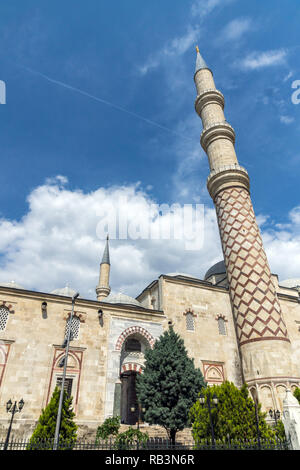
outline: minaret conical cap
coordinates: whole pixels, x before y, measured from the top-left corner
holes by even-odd
[[[195,75],[196,73],[196,72],[202,69],[208,69],[208,67],[206,63],[200,53],[199,50],[198,46],[196,46],[197,56],[196,55],[196,60]]]
[[[102,259],[101,264],[108,264],[110,265],[109,248],[109,236],[107,235],[106,243]]]

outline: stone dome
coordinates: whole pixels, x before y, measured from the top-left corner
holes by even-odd
[[[199,278],[193,275],[185,273],[181,273],[177,272],[175,273],[167,273],[166,275],[171,277],[175,277],[178,276],[190,278],[195,279],[199,279]]]
[[[296,288],[300,289],[300,278],[290,278],[292,279],[287,279],[279,282],[279,286],[291,288]]]
[[[50,292],[52,294],[58,295],[62,296],[73,297],[74,293],[75,295],[77,291],[73,289],[68,286],[64,286],[66,287],[56,289]]]
[[[14,281],[9,281],[11,282],[4,283],[0,283],[1,288],[2,287],[6,287],[20,289],[25,289],[24,287],[18,284]]]
[[[122,293],[118,293],[116,294],[111,294],[105,298],[100,301],[103,302],[115,304],[118,304],[133,305],[141,307],[142,306],[140,302],[132,297],[129,296]]]
[[[210,268],[209,268],[204,277],[205,280],[214,275],[226,274],[226,269],[225,265],[224,260],[221,261],[215,264]]]

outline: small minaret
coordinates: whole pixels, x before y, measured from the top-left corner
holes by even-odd
[[[100,266],[100,270],[99,281],[98,285],[96,288],[97,300],[100,301],[109,295],[111,290],[109,284],[110,268],[109,245],[109,236],[107,235],[106,243],[102,259]]]
[[[267,384],[272,388],[272,381],[280,379],[285,384],[298,373],[291,363],[291,349],[286,326],[284,321],[259,230],[255,217],[250,197],[249,178],[247,171],[239,165],[235,150],[235,132],[224,116],[224,98],[222,93],[216,89],[212,73],[201,56],[198,47],[194,79],[197,91],[195,109],[202,121],[203,127],[200,142],[208,157],[210,168],[207,184],[208,191],[215,204],[224,258],[229,285],[229,291],[236,326],[237,338],[241,354],[244,377],[249,386],[258,387]]]

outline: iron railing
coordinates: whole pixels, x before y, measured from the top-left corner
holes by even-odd
[[[170,440],[159,438],[150,438],[146,443],[140,443],[136,441],[132,442],[117,442],[113,439],[105,440],[92,440],[80,439],[74,440],[60,439],[58,445],[58,450],[107,450],[167,450],[171,451],[186,450],[286,450],[290,448],[289,442],[285,440],[281,440],[277,438],[267,440],[263,439],[258,440],[254,439],[244,440],[231,439],[221,440],[216,440],[214,444],[208,439],[204,439],[197,442],[189,441],[182,443],[178,442],[173,445]],[[52,450],[54,445],[54,439],[40,439],[33,441],[29,439],[25,440],[12,438],[6,446],[5,440],[0,440],[0,450]]]

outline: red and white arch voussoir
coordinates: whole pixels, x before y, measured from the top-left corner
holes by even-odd
[[[121,373],[127,372],[128,371],[132,371],[136,372],[140,374],[142,373],[142,366],[140,364],[134,363],[126,363],[122,365],[121,369]]]
[[[153,348],[155,341],[154,337],[145,329],[143,327],[137,326],[131,326],[133,327],[129,327],[122,332],[117,341],[115,349],[117,350],[121,350],[123,344],[126,339],[130,336],[134,334],[139,334],[145,338],[149,344],[151,348]]]

